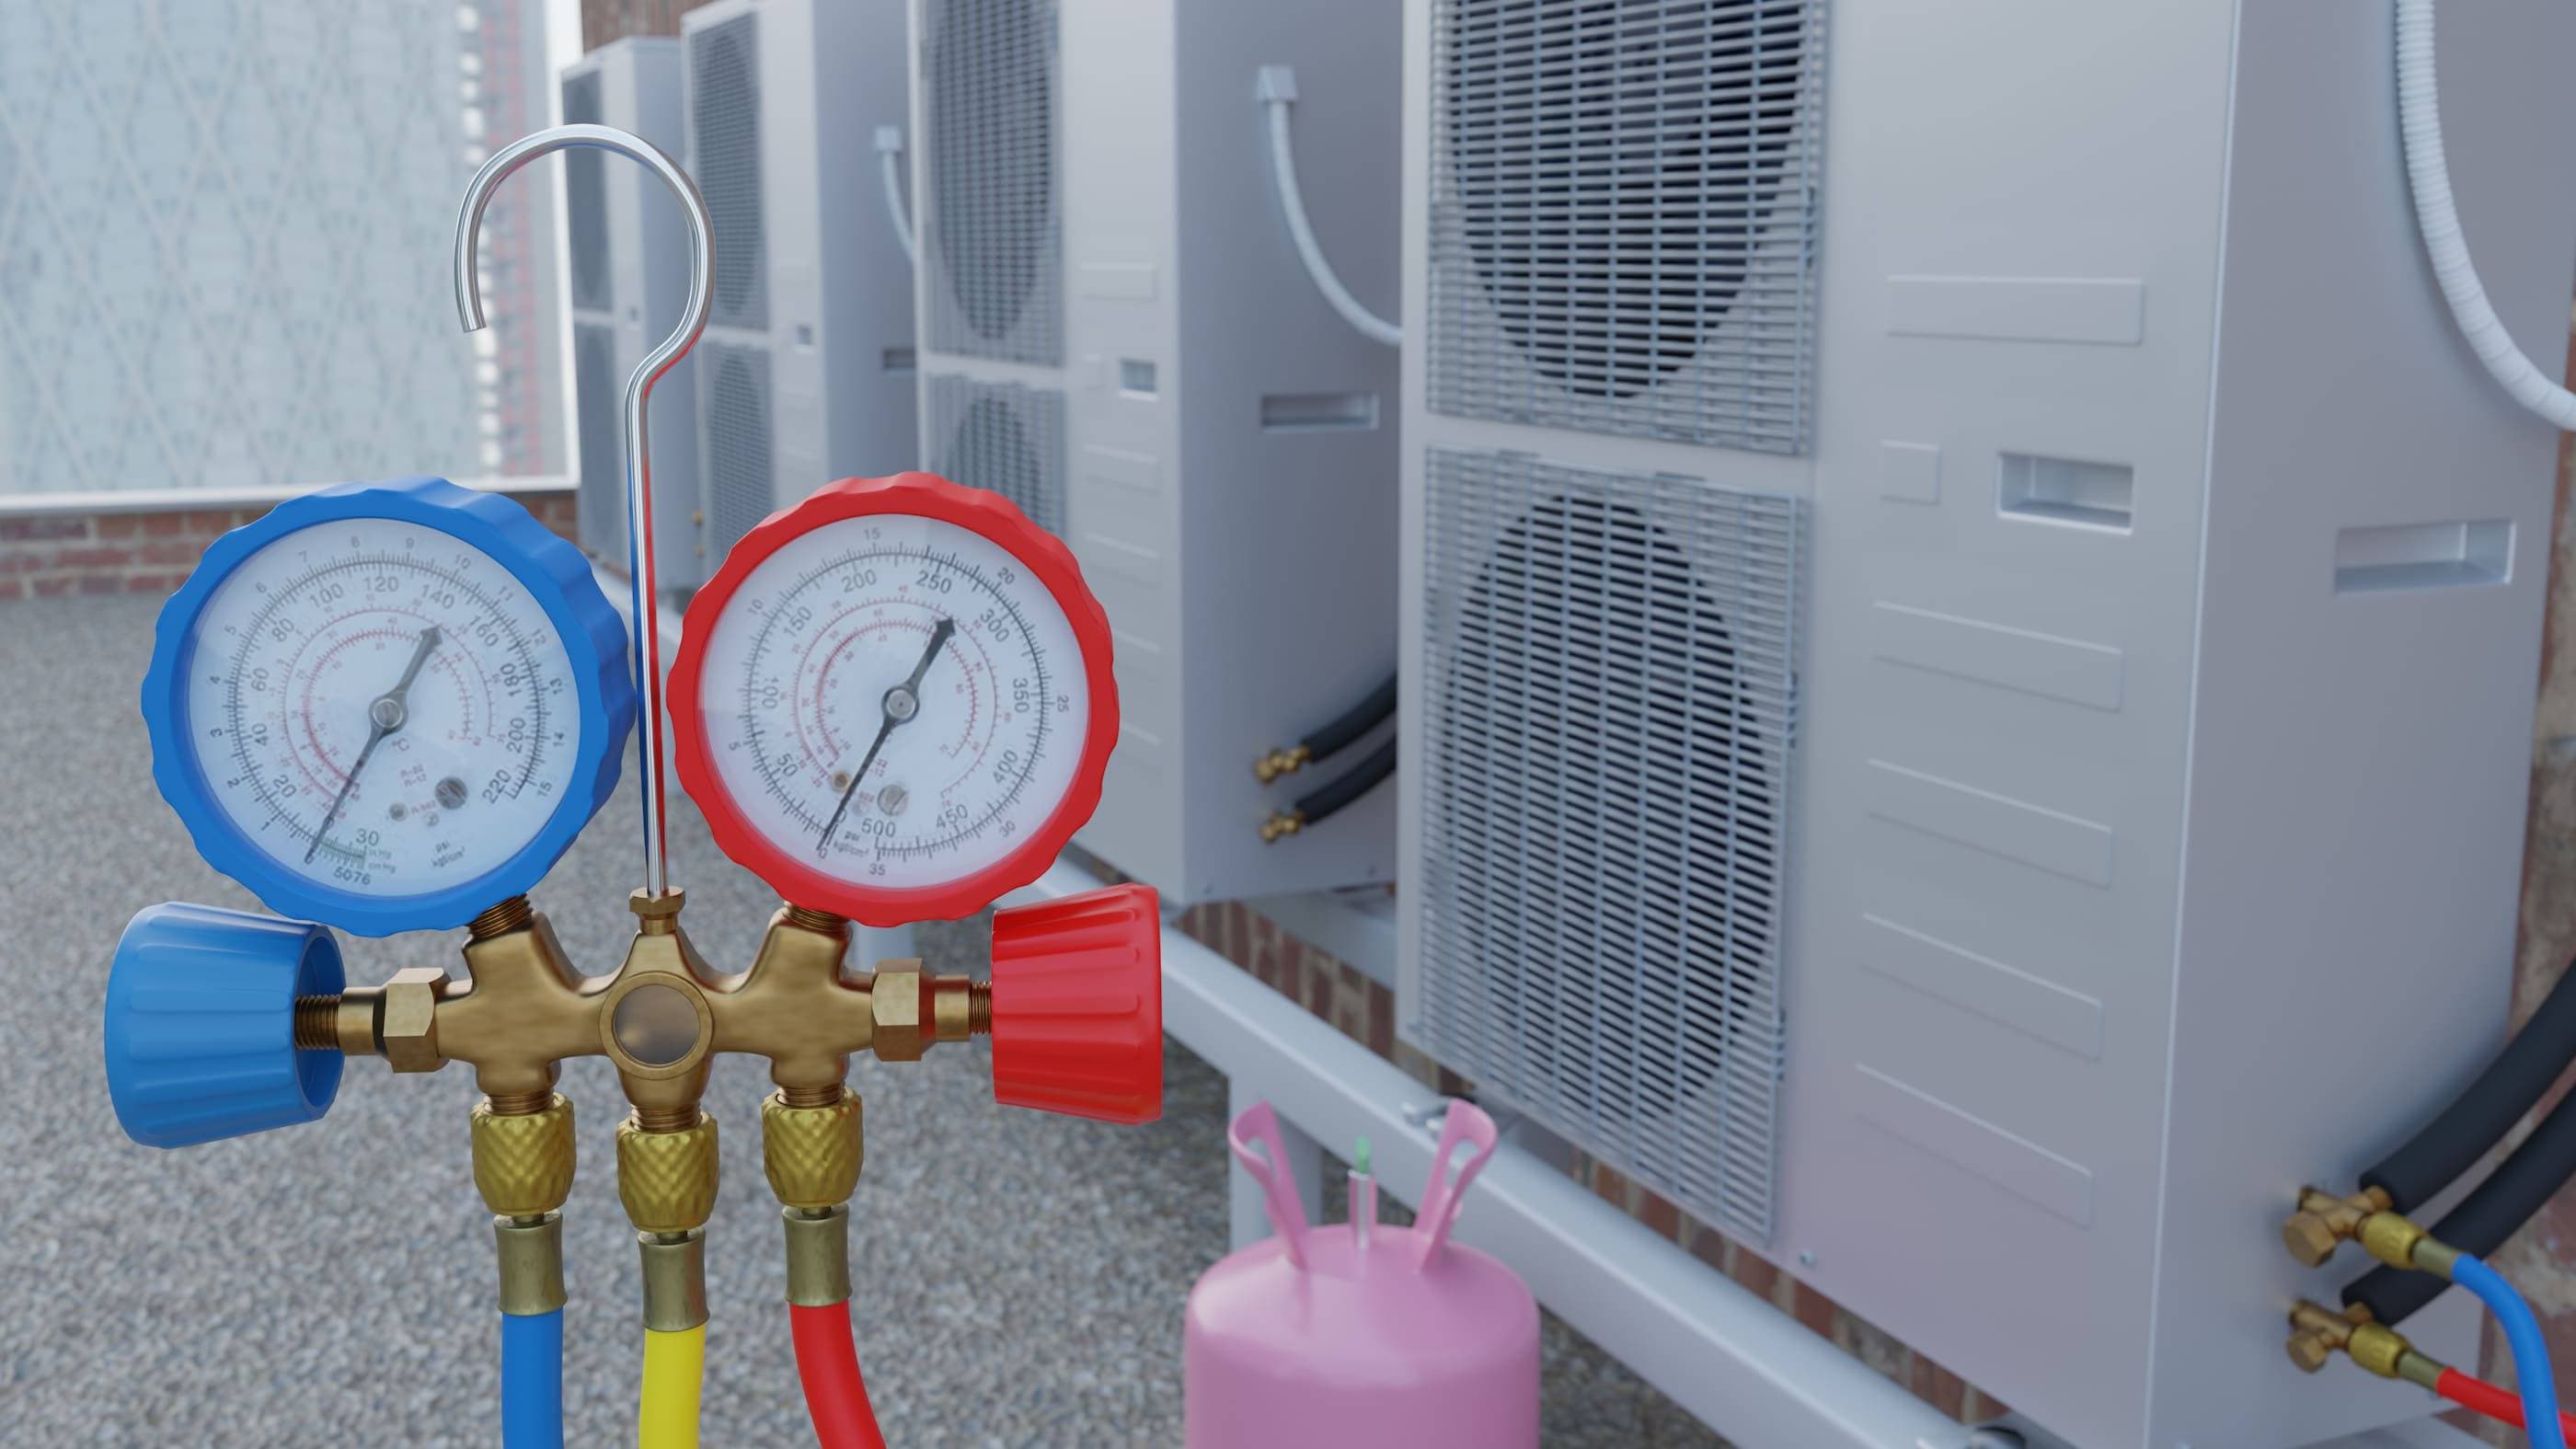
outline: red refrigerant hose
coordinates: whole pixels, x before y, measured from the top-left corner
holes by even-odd
[[[885,1449],[885,1441],[873,1417],[857,1359],[847,1301],[828,1305],[790,1305],[794,1351],[809,1411],[821,1449]]]
[[[2444,1368],[2433,1387],[2439,1395],[2489,1418],[2520,1428],[2526,1423],[2520,1395],[2453,1369]],[[2560,1418],[2567,1434],[2576,1439],[2576,1413],[2561,1412]]]

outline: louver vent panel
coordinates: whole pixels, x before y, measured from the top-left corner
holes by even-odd
[[[574,309],[612,313],[615,308],[607,192],[606,153],[592,147],[573,147],[564,153],[569,264]],[[563,121],[568,124],[597,124],[603,121],[600,73],[591,71],[564,79],[562,86]]]
[[[612,325],[576,322],[573,328],[576,421],[581,469],[577,497],[577,524],[581,546],[591,554],[625,568],[627,559],[622,427],[623,381],[616,364],[616,331]]]
[[[1431,451],[1427,469],[1421,677],[1407,692],[1420,732],[1421,869],[1404,896],[1420,927],[1415,1038],[1433,1056],[1693,1213],[1760,1243],[1772,1230],[1777,1094],[1783,1047],[1781,930],[1804,511],[1798,500],[1669,477],[1578,471],[1515,455]]]
[[[710,320],[713,325],[757,330],[767,328],[766,245],[761,158],[760,95],[757,12],[693,32],[689,37],[691,168],[707,206],[715,241],[714,285]]]
[[[921,255],[933,269],[928,343],[935,352],[1058,366],[1062,359],[1061,224],[1056,182],[1057,20],[1054,0],[925,0],[920,74],[930,135],[925,153],[929,169]]]
[[[766,350],[703,341],[696,351],[703,440],[707,562],[711,571],[742,536],[774,510],[773,423],[771,361]]]
[[[1429,406],[1452,415],[1798,454],[1808,448],[1823,47],[1821,0],[1434,0],[1431,52],[1432,186],[1427,369]]]
[[[928,379],[932,472],[956,482],[1001,493],[1046,531],[1061,534],[1064,527],[1064,424],[1062,395],[1056,391],[947,375]]]

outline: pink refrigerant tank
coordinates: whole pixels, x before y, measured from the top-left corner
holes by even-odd
[[[1185,1429],[1187,1449],[1533,1449],[1539,1442],[1539,1322],[1535,1302],[1519,1278],[1491,1256],[1447,1241],[1466,1188],[1495,1149],[1496,1130],[1490,1118],[1470,1103],[1452,1101],[1415,1227],[1375,1224],[1374,1190],[1354,1193],[1353,1223],[1310,1230],[1286,1169],[1275,1114],[1265,1102],[1236,1118],[1229,1139],[1237,1160],[1262,1186],[1276,1236],[1233,1253],[1203,1275],[1189,1296],[1185,1348]],[[1462,1141],[1477,1149],[1451,1182],[1449,1159]]]

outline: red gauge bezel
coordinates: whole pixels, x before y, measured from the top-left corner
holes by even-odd
[[[686,609],[679,652],[668,679],[667,700],[680,785],[703,812],[716,843],[728,857],[756,874],[792,904],[843,916],[874,928],[964,918],[1041,875],[1098,807],[1107,760],[1116,740],[1119,720],[1110,628],[1104,611],[1085,585],[1073,553],[998,493],[965,487],[920,471],[883,478],[839,480],[746,532]],[[871,888],[826,875],[772,844],[751,826],[714,767],[700,712],[700,676],[711,629],[748,575],[786,543],[822,526],[877,514],[929,517],[973,531],[1003,549],[1045,585],[1073,629],[1089,692],[1089,717],[1068,792],[1043,824],[1000,860],[948,885],[926,888]]]

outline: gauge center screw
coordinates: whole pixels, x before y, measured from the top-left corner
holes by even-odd
[[[898,722],[908,721],[918,712],[918,698],[911,690],[899,685],[889,690],[883,699],[883,710],[888,719]]]
[[[370,722],[379,729],[388,733],[400,729],[406,721],[406,708],[403,700],[395,695],[389,694],[374,700],[369,709]]]

